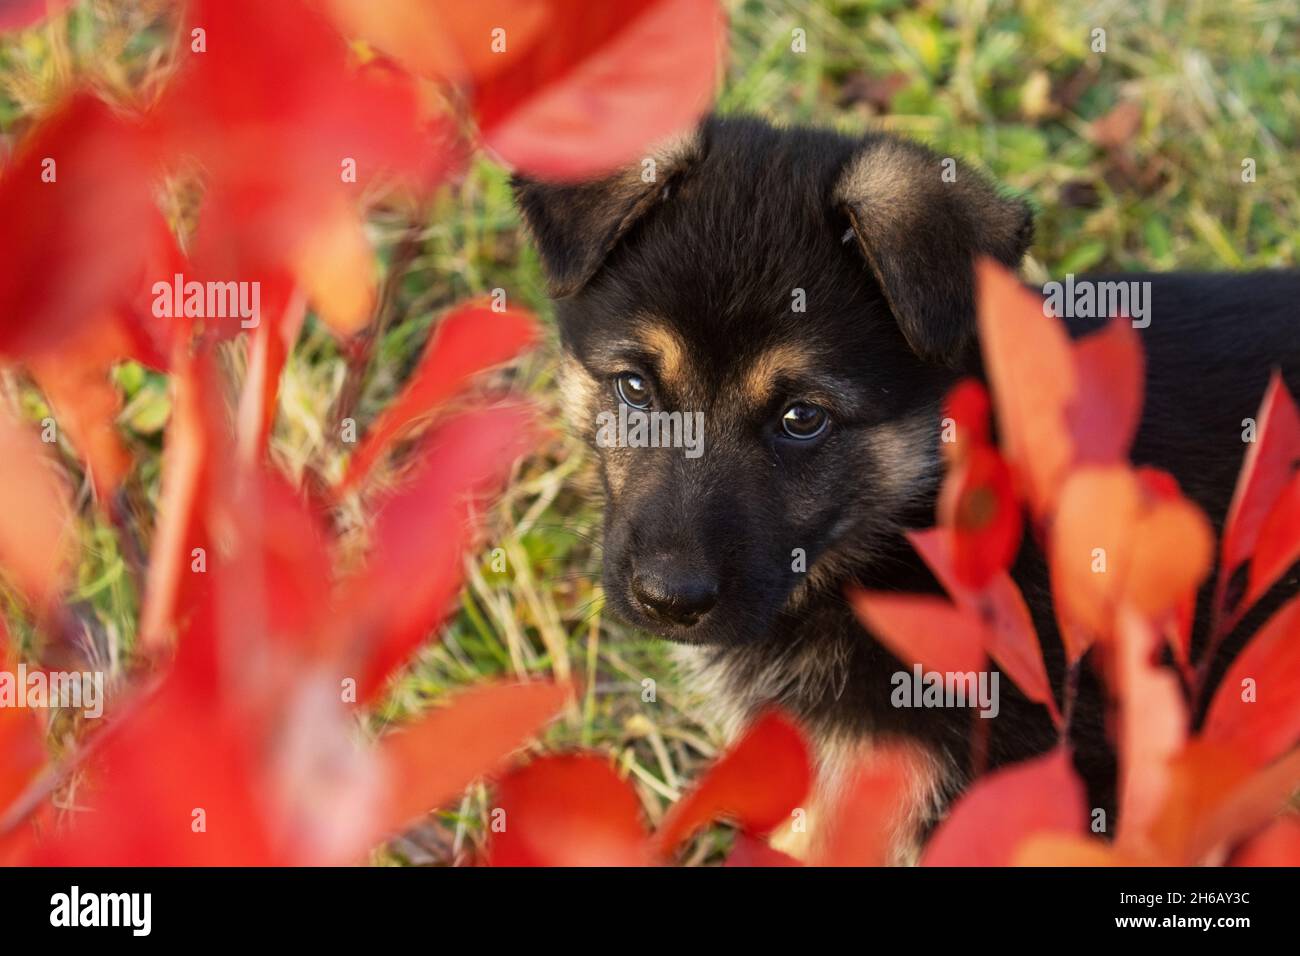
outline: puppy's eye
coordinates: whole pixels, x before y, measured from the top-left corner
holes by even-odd
[[[644,409],[650,405],[652,394],[648,381],[641,375],[631,372],[626,372],[618,375],[615,381],[616,392],[620,400],[631,407],[637,409]]]
[[[828,427],[830,420],[829,414],[821,407],[806,403],[795,403],[787,408],[782,416],[781,422],[783,430],[787,436],[797,440],[806,441],[819,437]]]

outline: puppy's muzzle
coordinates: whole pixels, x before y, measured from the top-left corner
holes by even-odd
[[[685,565],[672,555],[658,555],[636,561],[630,584],[632,604],[648,618],[660,624],[678,627],[690,627],[698,623],[718,603],[719,587],[716,576],[707,571]]]

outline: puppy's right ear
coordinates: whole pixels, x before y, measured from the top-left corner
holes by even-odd
[[[661,144],[636,164],[601,180],[572,184],[539,182],[516,175],[512,181],[515,198],[540,255],[552,298],[562,298],[578,292],[588,283],[626,232],[654,205],[665,198],[670,182],[701,156],[700,136],[694,131]]]

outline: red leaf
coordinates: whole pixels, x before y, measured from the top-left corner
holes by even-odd
[[[192,354],[184,343],[178,343],[171,377],[172,411],[166,434],[162,458],[162,489],[157,508],[158,516],[152,543],[140,626],[141,640],[148,651],[160,651],[172,636],[178,613],[200,607],[210,576],[195,569],[200,555],[216,557],[208,532],[208,507],[217,489],[231,485],[236,479],[232,469],[235,459],[228,429],[216,356],[212,349]]]
[[[352,643],[352,665],[356,667],[359,701],[369,701],[395,667],[399,666],[446,616],[461,584],[463,551],[471,536],[470,506],[475,498],[494,492],[507,476],[516,459],[533,447],[535,420],[530,406],[515,404],[463,413],[445,423],[429,438],[421,467],[410,481],[381,507],[373,526],[373,547],[365,570],[344,583],[338,619],[345,632],[343,643]]]
[[[1066,412],[1076,449],[1076,464],[1106,464],[1125,460],[1140,421],[1143,401],[1144,361],[1137,334],[1128,318],[1120,315],[1114,318],[1100,331],[1082,338],[1073,347],[1078,393]]]
[[[943,449],[951,466],[964,461],[974,449],[988,446],[990,438],[990,400],[984,385],[975,379],[964,379],[950,390],[945,400],[943,414],[946,423],[950,419],[954,430],[952,440],[943,442]]]
[[[24,29],[44,19],[61,11],[68,6],[71,0],[3,0],[0,4],[0,33]]]
[[[975,615],[986,625],[986,651],[1029,698],[1047,707],[1054,720],[1060,722],[1037,635],[1028,608],[1018,587],[1007,572],[996,574],[980,589],[973,589],[959,580],[953,566],[951,534],[943,527],[908,533],[908,539],[959,607]]]
[[[38,440],[0,409],[0,459],[5,465],[0,471],[0,501],[6,504],[0,511],[0,569],[25,597],[40,609],[48,606],[59,594],[73,565],[76,529],[70,496],[57,464]]]
[[[161,359],[153,340],[163,338],[161,329],[126,330],[105,340],[105,326],[118,322],[120,312],[138,316],[134,309],[148,285],[150,267],[164,259],[169,238],[151,194],[152,153],[141,129],[86,92],[77,92],[64,101],[25,138],[0,177],[0,218],[7,226],[0,234],[0,355],[21,359],[42,356],[66,365],[78,363],[80,350],[94,345],[96,366],[102,366],[109,341],[117,350],[112,359],[135,357],[155,365]]]
[[[107,378],[111,364],[130,357],[160,367],[168,334],[142,307],[152,268],[174,256],[174,245],[151,196],[153,159],[144,131],[88,93],[78,91],[62,103],[25,139],[0,179],[0,219],[7,227],[0,235],[0,354],[26,363],[54,408],[60,428],[70,436],[89,465],[100,501],[109,499],[130,463],[114,427],[121,399]]]
[[[1260,765],[1277,758],[1300,742],[1300,598],[1292,598],[1263,625],[1229,667],[1211,702],[1202,729],[1204,740],[1219,742]]]
[[[380,65],[351,65],[347,46],[318,11],[302,0],[262,3],[255,0],[198,0],[190,5],[188,24],[203,31],[204,49],[196,50],[187,29],[178,55],[182,67],[155,113],[160,137],[173,156],[198,158],[208,175],[208,186],[195,243],[194,266],[198,281],[238,281],[276,286],[289,275],[301,286],[326,324],[341,335],[356,331],[369,320],[375,298],[376,267],[359,218],[364,189],[388,172],[413,176],[428,167],[435,140],[423,131],[419,94],[412,80]],[[228,332],[237,330],[231,317],[207,317]]]
[[[1146,841],[1174,786],[1174,765],[1186,745],[1188,720],[1181,690],[1175,673],[1155,663],[1159,644],[1157,634],[1142,617],[1126,609],[1116,633],[1113,690],[1119,701],[1119,727],[1116,739],[1120,766],[1118,790],[1119,822],[1117,845],[1126,851],[1150,852]]]
[[[35,779],[48,760],[42,738],[42,730],[37,713],[28,709],[13,706],[13,701],[0,706],[0,839],[18,823],[18,819],[11,819],[8,812],[13,803]],[[4,623],[0,620],[0,671],[16,681],[16,669],[12,660]],[[20,694],[25,693],[27,688],[15,687],[14,692]]]
[[[541,178],[575,180],[589,178],[638,160],[646,147],[694,124],[707,107],[714,90],[719,50],[723,41],[724,21],[714,0],[617,0],[594,6],[581,0],[550,0],[545,37],[511,67],[481,83],[474,93],[474,108],[487,144],[514,166]]]
[[[1251,606],[1279,580],[1300,557],[1300,471],[1298,471],[1277,498],[1260,531],[1250,565],[1246,593],[1236,613]]]
[[[1154,620],[1175,611],[1197,588],[1208,573],[1212,559],[1213,533],[1203,514],[1183,498],[1151,497],[1146,490],[1150,480],[1125,465],[1087,466],[1072,473],[1061,492],[1049,547],[1055,605],[1064,626],[1071,660],[1078,660],[1087,644],[1070,637],[1076,624],[1084,634],[1104,638],[1112,633],[1120,603],[1125,600]]]
[[[107,328],[99,344],[70,348],[72,359],[42,355],[28,359],[27,364],[32,375],[43,391],[55,415],[55,422],[75,445],[91,476],[99,502],[109,502],[131,466],[131,459],[114,424],[122,406],[121,396],[109,378],[113,353],[120,357],[126,353],[109,345],[114,340]],[[78,340],[89,341],[92,337],[82,332]]]
[[[463,389],[472,376],[490,367],[509,361],[533,343],[538,332],[532,313],[514,308],[498,313],[481,301],[460,305],[441,320],[427,345],[420,361],[401,392],[376,420],[350,462],[342,489],[353,487],[366,478],[377,459],[413,424]]]
[[[505,776],[496,788],[494,812],[499,811],[504,828],[492,835],[488,859],[493,866],[642,866],[652,863],[649,844],[641,818],[640,804],[630,785],[611,770],[607,760],[592,756],[543,757]]]
[[[1218,602],[1222,602],[1224,589],[1235,572],[1254,552],[1267,519],[1284,488],[1292,480],[1300,453],[1300,415],[1280,375],[1274,372],[1256,417],[1255,441],[1247,448],[1232,501],[1225,522],[1221,541]]]
[[[187,687],[171,683],[113,728],[92,765],[94,788],[78,795],[79,810],[70,825],[41,846],[35,861],[41,865],[124,866],[263,866],[293,862],[274,849],[265,801],[258,792],[253,752],[256,738],[250,730],[194,700]]]
[[[1046,755],[996,771],[976,781],[937,829],[924,851],[921,863],[926,866],[1005,866],[1011,863],[1018,842],[1032,835],[1046,833],[1081,834],[1085,832],[1087,809],[1083,787],[1073,772],[1068,752],[1059,748]]]
[[[411,725],[383,738],[379,749],[389,772],[389,807],[384,815],[381,830],[391,830],[459,795],[469,784],[492,770],[558,713],[571,690],[568,686],[540,682],[524,684],[495,684],[476,687],[455,695],[448,706],[436,708]]]
[[[671,807],[654,837],[658,854],[666,856],[703,826],[723,818],[733,822],[745,833],[762,836],[789,819],[791,813],[808,792],[812,778],[807,746],[799,729],[779,713],[770,712],[760,716],[704,775],[694,789]]]
[[[1011,565],[1019,548],[1022,532],[1022,514],[1015,494],[1010,470],[996,450],[990,447],[977,447],[968,451],[964,460],[952,467],[943,484],[937,507],[938,524],[952,532],[952,573],[966,586],[979,589]]]
[[[1242,845],[1229,861],[1232,866],[1267,867],[1300,867],[1300,818],[1293,813],[1278,818],[1264,830]]]
[[[990,260],[978,262],[980,338],[998,415],[1002,447],[1034,515],[1041,520],[1049,513],[1068,471],[1079,464],[1113,464],[1124,460],[1140,419],[1143,391],[1143,359],[1136,335],[1127,319],[1117,318],[1101,331],[1072,344],[1059,320],[1046,314],[1045,302],[1021,286],[1014,275]]]
[[[462,85],[489,79],[518,62],[544,40],[549,21],[550,1],[543,0],[521,3],[517,0],[482,0],[474,4],[435,2],[428,0],[391,0],[379,5],[366,0],[325,0],[325,5],[342,30],[349,36],[357,36],[401,62],[404,66],[427,77]],[[504,30],[503,43],[493,43],[493,28]]]
[[[241,638],[251,641],[273,639],[290,642],[302,664],[320,652],[326,620],[332,615],[327,600],[322,599],[332,584],[333,571],[327,544],[327,532],[302,496],[275,470],[259,467],[244,472],[238,487],[214,491],[209,500],[210,520],[221,532],[227,551],[216,558],[257,587],[243,587],[244,596],[239,605]]]
[[[1284,807],[1300,785],[1300,750],[1262,769],[1248,756],[1213,741],[1195,740],[1173,761],[1171,783],[1163,810],[1149,828],[1148,837],[1162,864],[1180,866],[1222,862],[1229,849],[1270,822]]]
[[[1035,516],[1045,516],[1076,454],[1066,415],[1077,395],[1077,374],[1068,336],[1059,321],[1044,314],[1043,301],[1020,285],[1013,274],[990,260],[982,259],[977,263],[979,332],[999,425],[1003,451]]]
[[[917,781],[933,775],[931,762],[919,749],[885,744],[854,768],[842,793],[828,817],[826,837],[813,863],[820,866],[884,866],[893,862],[899,848],[909,843],[919,822],[916,804]]]
[[[1146,857],[1138,856],[1117,850],[1112,844],[1102,839],[1063,833],[1048,832],[1038,834],[1020,842],[1013,855],[1011,865],[1033,867],[1118,867],[1151,866],[1158,862]]]
[[[872,634],[906,665],[919,664],[928,670],[946,672],[979,671],[985,667],[987,637],[984,626],[977,617],[942,598],[924,595],[902,594],[856,590],[850,593],[850,600],[859,619]]]
[[[237,454],[244,465],[251,466],[261,461],[265,454],[273,427],[282,371],[305,318],[306,302],[303,294],[295,291],[272,295],[271,321],[261,322],[247,338],[247,367],[237,415]]]

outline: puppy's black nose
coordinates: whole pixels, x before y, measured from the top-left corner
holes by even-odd
[[[718,583],[711,574],[683,567],[666,556],[638,562],[631,580],[631,591],[635,602],[647,616],[663,624],[688,627],[698,622],[716,604],[718,596]]]

